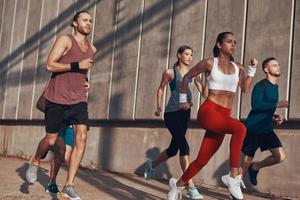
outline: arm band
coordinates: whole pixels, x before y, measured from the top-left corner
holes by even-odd
[[[254,76],[256,72],[256,68],[253,67],[249,65],[248,68],[247,76],[248,75],[250,77],[254,77]]]
[[[71,71],[74,72],[78,72],[80,68],[79,67],[79,62],[72,62],[71,65]]]
[[[187,101],[187,94],[185,93],[180,93],[179,100],[180,103],[186,103]]]

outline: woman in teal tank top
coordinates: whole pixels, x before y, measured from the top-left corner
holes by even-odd
[[[189,146],[187,141],[185,137],[186,132],[188,123],[190,118],[190,110],[181,110],[179,106],[179,94],[181,90],[181,84],[183,75],[188,72],[189,68],[189,64],[191,63],[192,59],[193,50],[188,46],[181,46],[177,52],[177,57],[178,61],[174,64],[173,68],[167,70],[163,73],[161,82],[159,87],[157,91],[157,109],[155,113],[156,116],[160,116],[162,104],[162,99],[165,87],[169,83],[171,91],[171,95],[166,106],[164,114],[164,120],[167,127],[172,136],[172,139],[169,147],[162,152],[160,154],[155,160],[146,160],[146,169],[144,173],[144,176],[147,180],[152,178],[154,174],[156,167],[161,163],[176,155],[179,150],[180,154],[180,165],[183,172],[188,168],[190,162],[189,159]],[[198,191],[194,185],[193,181],[191,179],[187,185],[187,194],[189,198],[194,199],[202,199],[203,197]],[[199,92],[203,91],[202,90],[201,80],[199,76],[193,80]],[[192,95],[191,90],[188,93],[188,101],[192,106]],[[190,80],[190,87],[192,84],[192,80]]]

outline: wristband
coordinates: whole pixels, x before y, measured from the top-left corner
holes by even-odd
[[[253,67],[249,65],[248,68],[247,76],[248,75],[250,77],[254,77],[254,76],[256,72],[256,68]]]
[[[80,70],[79,66],[79,62],[72,62],[71,65],[71,71],[74,72],[78,72]]]
[[[180,93],[179,100],[180,103],[186,103],[187,101],[187,94],[185,93]]]

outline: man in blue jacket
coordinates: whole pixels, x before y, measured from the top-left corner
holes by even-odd
[[[280,66],[278,62],[273,56],[264,60],[262,64],[263,71],[266,75],[266,78],[258,82],[254,87],[252,92],[251,103],[252,109],[249,114],[246,121],[247,133],[243,144],[242,151],[244,153],[243,162],[243,171],[246,172],[248,167],[248,172],[250,181],[253,185],[257,185],[257,176],[260,169],[277,164],[285,160],[285,152],[279,139],[273,129],[273,118],[276,124],[281,124],[283,121],[283,117],[275,113],[277,108],[288,108],[288,101],[284,100],[279,101],[279,96],[277,80],[280,75]],[[259,147],[261,151],[269,150],[272,154],[259,162],[252,162],[255,154],[255,153]]]

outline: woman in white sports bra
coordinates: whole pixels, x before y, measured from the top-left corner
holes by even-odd
[[[186,94],[188,87],[188,80],[202,73],[206,73],[209,91],[206,101],[200,107],[198,113],[198,120],[202,128],[206,130],[197,158],[191,163],[186,171],[178,181],[174,178],[170,179],[171,190],[168,194],[168,200],[177,200],[180,193],[180,188],[203,168],[220,147],[226,133],[231,134],[230,149],[230,170],[229,174],[222,176],[222,182],[228,187],[231,198],[238,199],[243,199],[243,195],[240,186],[244,186],[241,175],[239,162],[241,149],[246,132],[245,126],[238,120],[231,117],[231,111],[238,84],[243,92],[249,91],[251,87],[253,77],[255,73],[258,62],[255,58],[252,58],[246,72],[244,66],[233,61],[233,55],[236,49],[236,38],[234,34],[230,32],[222,32],[217,37],[214,49],[214,58],[209,58],[202,60],[193,67],[184,77],[182,83],[182,87],[180,95],[180,107],[183,109],[189,109],[190,105],[187,101]]]

